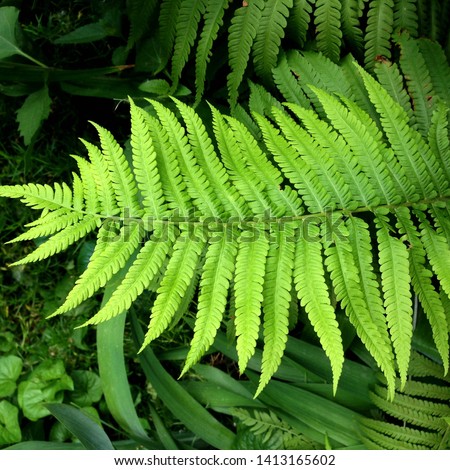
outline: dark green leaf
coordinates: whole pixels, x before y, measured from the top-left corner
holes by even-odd
[[[72,406],[64,404],[50,404],[46,406],[50,412],[73,434],[77,437],[87,450],[115,450],[111,442],[106,434],[100,426],[83,412]]]

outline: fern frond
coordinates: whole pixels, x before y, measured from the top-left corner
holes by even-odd
[[[130,30],[126,49],[131,50],[138,40],[139,41],[147,30],[153,14],[157,6],[157,0],[127,0],[127,13],[130,23]]]
[[[388,383],[389,394],[392,398],[394,391],[394,380],[395,374],[391,349],[383,339],[379,323],[376,319],[371,318],[364,293],[361,287],[361,276],[366,274],[360,272],[354,261],[355,255],[352,250],[352,244],[340,238],[345,235],[344,229],[345,225],[342,221],[339,234],[327,233],[330,240],[325,249],[326,258],[325,263],[330,274],[337,300],[341,302],[342,306],[361,339],[383,372]]]
[[[156,101],[151,102],[155,108],[161,122],[167,132],[170,144],[175,151],[181,171],[184,175],[188,192],[202,214],[206,216],[220,217],[221,211],[219,202],[214,196],[213,191],[201,166],[196,163],[192,149],[186,136],[185,131],[178,120],[172,112]]]
[[[430,126],[432,111],[432,106],[434,99],[434,92],[431,79],[424,59],[419,48],[418,41],[410,39],[405,35],[401,35],[398,40],[401,49],[400,62],[400,66],[406,79],[408,90],[413,103],[417,127],[421,134],[425,137]]]
[[[106,215],[115,215],[120,211],[115,197],[115,193],[107,163],[98,147],[81,139],[81,141],[87,149],[92,166],[92,174],[95,180],[98,197],[99,208],[101,212]]]
[[[412,37],[416,37],[418,33],[418,16],[417,11],[416,0],[396,0],[394,3],[394,30],[407,31]]]
[[[178,215],[183,216],[188,216],[193,205],[192,200],[186,188],[186,184],[180,173],[180,166],[177,159],[175,149],[170,143],[168,133],[157,119],[146,114],[146,118],[148,127],[157,156],[156,159],[165,198],[170,209]]]
[[[161,218],[166,211],[166,205],[164,201],[163,194],[156,161],[156,154],[150,134],[149,130],[146,124],[146,119],[143,111],[139,108],[130,99],[131,115],[131,139],[133,170],[135,175],[140,195],[142,196],[141,204],[145,207],[147,214],[156,218]]]
[[[48,220],[44,223],[38,225],[31,228],[22,234],[7,242],[8,243],[13,243],[26,240],[33,240],[42,237],[47,237],[68,227],[76,224],[83,218],[83,214],[79,212],[68,212],[64,211],[62,214],[60,213]]]
[[[72,208],[73,198],[71,189],[64,182],[62,185],[55,183],[52,187],[48,185],[32,184],[8,186],[2,186],[0,190],[0,197],[16,198],[20,198],[21,202],[37,210],[41,209],[53,211],[62,208],[69,210]]]
[[[425,38],[422,38],[417,41],[419,46],[420,51],[431,79],[433,92],[441,100],[448,105],[450,102],[450,66],[445,55],[444,51],[437,43]]]
[[[315,18],[314,22],[317,33],[317,44],[319,51],[336,63],[339,59],[342,36],[341,25],[341,2],[338,0],[316,0],[314,14]]]
[[[378,205],[380,200],[368,178],[350,147],[339,133],[324,120],[319,119],[316,113],[310,110],[304,109],[296,107],[296,114],[310,134],[316,141],[320,141],[322,147],[327,154],[329,158],[335,161],[336,166],[350,189],[353,201],[355,204],[359,201],[362,205],[367,206]]]
[[[383,145],[380,140],[376,141],[370,134],[367,129],[371,125],[367,120],[367,127],[360,119],[362,115],[356,116],[349,112],[337,100],[320,90],[312,87],[313,92],[317,95],[328,117],[333,125],[343,136],[348,143],[359,162],[369,176],[372,187],[376,188],[376,193],[380,201],[391,203],[399,202],[399,197],[393,182],[389,177],[389,172],[386,163],[387,148],[382,154],[383,149]]]
[[[224,163],[230,174],[230,178],[233,183],[250,209],[249,212],[255,214],[272,213],[272,208],[270,203],[264,193],[264,184],[254,176],[245,164],[245,157],[243,156],[237,140],[231,128],[225,120],[223,116],[213,109],[213,125],[218,145],[221,152]]]
[[[295,150],[273,125],[266,119],[261,116],[254,115],[263,133],[266,146],[267,146],[273,155],[275,160],[283,171],[286,176],[304,199],[305,203],[312,212],[323,212],[328,205],[330,200],[330,195],[322,184],[314,178],[314,173],[309,165],[302,159],[298,158],[298,154]]]
[[[179,8],[175,30],[175,36],[172,60],[171,78],[173,82],[172,90],[176,90],[183,69],[187,62],[189,54],[193,45],[197,35],[198,25],[205,10],[205,0],[182,0]]]
[[[114,189],[117,204],[120,208],[129,210],[131,215],[139,216],[142,212],[137,199],[137,187],[131,170],[122,149],[109,131],[98,125],[99,124],[92,123],[96,129],[99,135],[102,148],[102,154],[107,164],[110,173],[111,183]]]
[[[266,2],[262,13],[253,47],[253,51],[255,70],[257,73],[266,83],[271,81],[272,75],[272,69],[276,66],[279,49],[281,41],[284,36],[290,9],[293,7],[293,0],[274,0]]]
[[[419,235],[411,219],[408,208],[399,208],[395,211],[398,222],[399,231],[406,236],[409,244],[409,248],[410,272],[412,284],[432,328],[434,341],[443,361],[445,371],[447,371],[449,366],[448,361],[449,350],[448,333],[448,327],[444,310],[438,294],[433,287],[431,280],[432,274],[430,270],[425,267],[425,251]]]
[[[446,180],[450,182],[450,146],[448,128],[448,107],[442,103],[438,103],[431,119],[431,125],[428,134],[428,140],[430,147],[434,154],[439,160],[440,166],[445,174]]]
[[[225,11],[229,6],[230,0],[208,0],[206,3],[206,10],[204,16],[204,24],[196,50],[195,69],[196,99],[196,104],[200,101],[204,91],[206,75],[207,65],[210,59],[213,44],[217,37],[220,28],[223,24],[223,18]]]
[[[165,66],[170,57],[170,54],[172,50],[176,35],[177,22],[181,3],[182,0],[162,0],[160,8],[159,22],[160,34],[160,42],[166,53],[163,66]]]
[[[296,245],[294,276],[295,284],[301,304],[305,309],[324,350],[330,360],[333,374],[333,389],[336,393],[338,381],[342,371],[344,356],[341,335],[334,310],[331,304],[328,288],[326,284],[322,258],[322,244],[320,240],[320,231],[318,226],[314,224],[305,224],[303,232],[299,234]]]
[[[137,248],[142,238],[143,233],[142,226],[138,223],[132,222],[123,226],[120,230],[119,235],[111,231],[117,228],[117,223],[109,224],[107,221],[102,227],[98,235],[98,241],[86,270],[82,274],[77,280],[74,286],[67,296],[65,301],[50,317],[55,316],[70,311],[79,305],[107,283],[113,276],[117,272],[122,268]],[[49,240],[53,241],[61,232]]]
[[[297,215],[301,213],[301,202],[293,191],[280,189],[283,180],[281,173],[267,158],[259,148],[257,143],[243,124],[232,118],[227,118],[228,122],[233,130],[242,154],[250,170],[264,186],[270,203],[271,213],[276,216],[291,215]]]
[[[264,6],[264,0],[249,0],[245,5],[238,9],[233,17],[229,32],[228,41],[229,63],[231,70],[227,79],[227,83],[231,108],[237,104],[238,92],[238,88],[241,82],[249,61],[251,49],[256,36]]]
[[[444,194],[448,184],[439,165],[430,148],[417,131],[408,126],[406,113],[370,75],[357,66],[362,74],[371,99],[380,114],[383,127],[398,160],[405,169],[406,175],[422,196],[434,194],[437,188],[440,193]]]
[[[364,436],[369,438],[381,445],[382,448],[396,450],[417,448],[422,445],[421,449],[426,449],[435,448],[439,442],[439,434],[432,432],[428,432],[412,428],[384,422],[367,418],[362,418],[361,421],[364,427]]]
[[[370,0],[365,37],[365,65],[369,70],[373,69],[377,56],[383,56],[387,58],[391,58],[391,46],[390,42],[391,36],[393,30],[394,18],[393,10],[394,4],[393,0]]]
[[[72,156],[77,162],[80,173],[82,188],[82,196],[85,202],[85,211],[90,214],[94,214],[98,213],[99,207],[99,198],[97,192],[97,185],[94,174],[95,171],[93,165],[84,159],[77,156]],[[77,210],[82,210],[81,207]]]
[[[259,332],[261,308],[265,269],[269,243],[264,232],[257,229],[251,231],[245,230],[240,234],[234,282],[236,311],[235,316],[235,321],[237,341],[237,348],[239,359],[238,364],[241,374],[245,369],[248,362],[254,353]]]
[[[222,163],[218,158],[211,140],[202,121],[193,109],[177,100],[175,100],[178,109],[185,122],[188,138],[196,158],[204,172],[207,179],[211,185],[217,199],[217,204],[218,210],[222,215],[225,211],[224,206],[229,214],[234,215],[243,215],[243,211],[242,204],[237,195],[237,192],[230,186],[228,176]]]
[[[180,375],[182,375],[203,356],[212,344],[220,326],[227,301],[228,291],[233,274],[237,250],[236,242],[232,238],[236,235],[231,231],[217,234],[216,239],[210,241],[200,282],[200,290],[197,315],[194,328],[194,333],[184,367]]]
[[[271,227],[269,236],[271,241],[266,264],[266,274],[264,282],[264,298],[263,302],[264,324],[264,345],[262,357],[261,374],[257,391],[255,393],[255,397],[262,391],[278,368],[280,364],[288,337],[289,313],[292,283],[292,276],[294,260],[294,238],[295,232],[293,227],[287,224]]]
[[[205,244],[204,238],[199,230],[192,231],[187,230],[182,232],[175,243],[172,255],[167,266],[165,273],[157,292],[157,296],[152,308],[150,319],[149,327],[140,350],[141,351],[152,341],[161,335],[162,332],[167,328],[176,312],[184,296],[192,278]]]
[[[393,238],[390,234],[391,229],[385,214],[378,213],[375,222],[377,226],[377,234],[379,249],[379,259],[386,314],[403,388],[406,382],[409,362],[413,329],[412,314],[412,302],[410,290],[410,282],[408,256],[408,251],[406,247],[399,239]]]
[[[273,70],[273,78],[276,85],[286,101],[300,105],[305,107],[309,107],[309,102],[297,80],[292,73],[289,67],[286,56],[282,54],[277,66]]]
[[[343,35],[346,42],[348,41],[350,46],[355,49],[358,50],[362,49],[363,41],[363,32],[360,26],[360,20],[362,13],[361,2],[357,0],[341,0],[341,18]]]
[[[352,206],[352,197],[348,186],[340,173],[337,169],[335,163],[317,143],[308,138],[308,133],[286,114],[274,110],[274,114],[279,125],[292,146],[296,149],[303,159],[316,173],[323,185],[329,192],[334,206],[347,207]],[[295,113],[302,113],[302,108],[292,104],[288,107]]]
[[[411,99],[406,90],[403,82],[404,78],[399,69],[396,63],[392,63],[385,61],[380,61],[375,64],[375,71],[378,81],[394,100],[401,105],[407,114],[411,125],[415,125],[415,119],[411,104]]]
[[[42,260],[62,251],[94,230],[97,226],[97,221],[96,217],[87,215],[80,221],[73,225],[68,226],[37,247],[34,251],[18,261],[10,264],[10,267]]]
[[[109,300],[95,315],[82,325],[97,324],[110,319],[118,315],[127,310],[143,291],[149,286],[163,266],[167,256],[174,243],[175,231],[174,227],[170,225],[163,225],[156,229],[152,236],[139,251],[136,258],[120,284],[115,290]]]
[[[415,213],[419,218],[420,222],[421,235],[427,256],[433,269],[437,276],[440,282],[442,287],[448,296],[450,296],[450,248],[447,242],[441,235],[434,231],[424,214],[420,211],[416,210]]]
[[[311,0],[295,0],[291,9],[289,17],[288,16],[287,30],[289,38],[296,42],[297,46],[301,48],[303,47],[311,20],[312,9]]]

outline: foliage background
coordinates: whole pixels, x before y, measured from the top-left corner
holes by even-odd
[[[392,409],[384,400],[375,366],[340,314],[348,358],[337,396],[332,396],[331,371],[312,330],[305,326],[291,332],[286,355],[274,381],[261,399],[253,400],[251,391],[259,370],[258,357],[250,363],[250,372],[243,378],[237,372],[235,352],[223,331],[217,338],[212,353],[183,380],[176,383],[191,335],[193,313],[157,341],[153,350],[170,374],[154,365],[157,357],[137,358],[133,335],[139,334],[138,321],[151,294],[147,294],[134,305],[134,320],[125,327],[123,360],[130,380],[117,385],[127,399],[107,402],[99,389],[95,331],[89,329],[73,330],[97,309],[102,297],[96,297],[63,318],[47,321],[43,318],[60,304],[87,262],[94,245],[88,239],[63,254],[32,266],[8,268],[9,264],[32,251],[34,242],[22,245],[2,244],[18,235],[30,218],[29,210],[14,201],[1,200],[0,343],[1,352],[0,373],[5,373],[5,387],[0,399],[1,445],[40,441],[40,445],[75,447],[84,442],[81,427],[67,431],[67,417],[74,409],[45,409],[44,402],[61,402],[86,411],[102,426],[116,447],[177,448],[227,447],[242,448],[347,448],[417,446],[436,448],[448,446],[448,424],[435,422],[448,415],[448,380],[434,364],[441,362],[425,322],[419,322],[413,339],[416,367],[410,374],[426,384],[420,392],[404,391],[410,408]],[[207,113],[203,98],[245,120],[253,86],[265,85],[276,95],[269,73],[279,54],[278,48],[318,49],[337,61],[349,51],[371,70],[370,56],[379,55],[398,62],[400,49],[395,46],[394,28],[403,25],[413,37],[429,37],[439,42],[449,57],[448,2],[380,2],[356,1],[276,2],[278,11],[307,9],[310,22],[303,16],[274,15],[269,24],[278,24],[268,41],[279,45],[261,48],[263,38],[250,30],[239,39],[240,54],[226,51],[240,20],[234,17],[235,1],[223,13],[223,24],[217,29],[210,65],[202,69],[207,50],[201,36],[208,26],[207,15],[216,4],[218,12],[227,2],[183,2],[185,14],[194,12],[191,22],[174,23],[169,38],[158,20],[161,2],[115,2],[2,1],[0,7],[15,6],[19,12],[18,45],[35,63],[22,54],[0,61],[1,184],[69,180],[77,165],[67,155],[83,153],[78,137],[91,141],[98,140],[88,120],[110,129],[119,141],[126,142],[129,133],[127,96],[156,98],[170,107],[169,93],[197,106],[198,114]],[[360,23],[351,22],[354,15],[340,6],[363,11]],[[406,438],[398,433],[402,424],[417,428]],[[375,11],[391,6],[390,13],[380,13],[381,23],[374,23]],[[388,33],[380,44],[372,45],[387,23]],[[416,11],[417,15],[411,22],[402,12]],[[416,421],[419,408],[429,419]],[[190,413],[176,407],[175,395]],[[46,396],[33,395],[33,388],[46,391]],[[164,2],[176,9],[181,2]],[[111,333],[123,340],[111,324]]]

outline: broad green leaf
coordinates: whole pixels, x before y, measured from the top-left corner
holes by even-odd
[[[19,411],[17,407],[11,404],[7,400],[2,400],[0,403],[0,446],[7,444],[15,443],[20,441],[22,437],[18,419],[18,413]]]
[[[80,410],[72,406],[65,404],[50,404],[46,406],[50,412],[73,434],[79,439],[86,449],[91,450],[114,450],[114,447],[106,434],[101,427],[95,421]]]
[[[17,42],[16,29],[18,26],[18,19],[19,11],[17,8],[10,6],[0,8],[0,60],[15,55],[20,55],[27,58],[37,64],[45,68],[46,66],[33,58],[21,50]]]
[[[33,422],[45,416],[49,416],[49,412],[44,405],[50,402],[62,402],[64,397],[63,390],[73,390],[73,380],[66,374],[63,362],[59,360],[57,361],[47,360],[42,363],[33,371],[28,379],[20,383],[18,389],[18,402],[25,416]]]
[[[19,377],[22,370],[23,360],[16,356],[4,356],[0,358],[0,397],[5,397],[9,396],[13,394],[16,388],[16,382]]]
[[[101,399],[103,393],[100,379],[98,375],[93,372],[84,370],[76,370],[71,374],[74,384],[74,391],[69,394],[70,401],[81,407],[85,407],[97,402]]]
[[[29,145],[33,137],[39,128],[41,124],[48,116],[50,112],[51,99],[50,99],[47,86],[44,86],[43,88],[29,95],[17,113],[17,121],[19,124],[19,131],[24,140],[25,145]]]

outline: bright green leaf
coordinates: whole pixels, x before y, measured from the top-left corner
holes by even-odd
[[[73,390],[73,381],[66,373],[62,361],[55,361],[47,360],[38,366],[31,374],[28,380],[20,383],[18,389],[18,402],[23,411],[24,415],[30,420],[35,421],[50,414],[44,405],[50,402],[63,402],[63,390]]]
[[[5,397],[9,396],[13,394],[16,388],[16,382],[22,370],[23,360],[16,356],[4,356],[0,358],[0,397]]]
[[[10,444],[20,441],[22,437],[18,419],[18,411],[17,407],[4,400],[0,402],[0,445]]]
[[[19,124],[19,131],[24,140],[25,145],[29,145],[33,137],[43,121],[48,117],[50,110],[51,100],[49,96],[47,86],[44,86],[43,88],[29,95],[17,113],[17,121]]]

